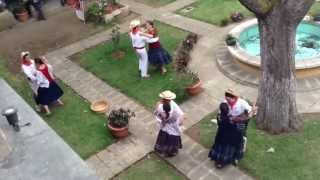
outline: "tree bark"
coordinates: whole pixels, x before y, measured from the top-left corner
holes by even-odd
[[[256,14],[258,21],[260,37],[261,57],[261,76],[259,86],[258,99],[257,103],[258,107],[257,127],[266,130],[271,133],[277,134],[283,132],[289,132],[298,130],[303,127],[303,122],[299,117],[297,111],[295,94],[296,94],[295,60],[295,39],[296,29],[299,23],[310,8],[314,1],[315,0],[273,0],[269,1],[263,0],[239,0],[243,5]],[[263,4],[264,1],[268,4]]]

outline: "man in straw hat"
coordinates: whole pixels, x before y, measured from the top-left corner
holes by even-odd
[[[229,113],[231,116],[230,120],[231,119],[233,123],[237,124],[238,129],[242,132],[244,140],[244,144],[243,151],[247,150],[246,149],[246,144],[247,140],[246,135],[246,127],[247,129],[248,122],[251,117],[256,114],[257,108],[255,104],[251,107],[248,102],[241,98],[239,96],[234,90],[229,88],[225,92],[225,102],[228,104],[229,108]]]
[[[158,37],[154,38],[144,36],[146,35],[140,31],[140,21],[138,20],[132,20],[130,24],[130,32],[129,34],[131,38],[133,48],[134,48],[136,52],[139,59],[139,71],[142,78],[149,78],[150,76],[151,75],[147,74],[148,68],[148,55],[145,46],[146,43],[151,43],[156,42],[160,39]]]
[[[181,127],[184,116],[183,112],[177,104],[173,100],[177,97],[174,93],[168,90],[167,90],[160,93],[159,95],[162,99],[157,105],[154,114],[157,121],[160,127],[160,130],[158,134],[154,149],[155,151],[168,157],[171,157],[177,155],[180,148],[182,148],[181,133]]]

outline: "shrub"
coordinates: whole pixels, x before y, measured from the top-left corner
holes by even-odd
[[[104,23],[103,14],[104,16],[104,9],[102,5],[101,7],[101,5],[97,3],[95,3],[91,4],[88,8],[88,9],[86,13],[86,19],[89,19],[87,20],[93,22],[97,24],[101,24]]]

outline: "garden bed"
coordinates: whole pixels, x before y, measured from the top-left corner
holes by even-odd
[[[303,132],[297,133],[278,135],[270,135],[256,128],[254,120],[251,121],[247,132],[248,138],[247,150],[243,158],[240,162],[239,167],[258,179],[269,180],[279,179],[283,180],[302,179],[309,180],[318,179],[315,177],[319,177],[320,172],[316,170],[320,167],[320,156],[318,152],[320,146],[319,141],[320,143],[320,115],[304,116],[305,122]],[[217,127],[215,123],[211,122],[211,120],[216,118],[216,113],[212,113],[199,122],[199,123],[187,130],[187,134],[195,140],[207,148],[211,148]],[[275,149],[275,153],[268,153],[267,150],[272,147]]]
[[[43,114],[40,114],[42,117],[50,126],[53,129],[63,138],[65,142],[69,144],[75,152],[76,152],[84,159],[85,159],[108,146],[114,142],[112,135],[106,129],[104,126],[105,122],[105,116],[96,114],[90,111],[89,107],[89,103],[76,94],[73,90],[65,85],[60,81],[58,81],[65,93],[62,99],[64,101],[65,105],[61,107],[52,107],[52,114],[48,117]],[[5,79],[28,104],[34,108],[35,104],[33,100],[31,91],[24,77],[20,74],[14,74],[9,71],[3,59],[0,59],[0,78]]]
[[[127,33],[121,35],[119,46],[118,46],[121,51],[125,52],[125,55],[121,58],[116,60],[112,58],[113,47],[110,41],[79,53],[71,57],[72,60],[78,63],[82,67],[91,72],[107,83],[117,88],[124,93],[132,97],[148,108],[153,109],[155,104],[159,99],[158,94],[164,90],[171,90],[177,94],[177,102],[182,102],[188,97],[185,91],[185,82],[178,81],[172,63],[167,68],[168,72],[164,75],[161,75],[159,69],[158,71],[155,67],[149,66],[149,73],[151,74],[151,78],[146,80],[141,80],[138,70],[138,59],[132,47],[128,34]],[[159,30],[161,42],[165,49],[167,49],[172,55],[177,46],[186,36],[187,32],[181,30],[161,23],[156,23],[156,26]]]
[[[164,161],[160,159],[157,155],[153,154],[149,154],[151,155],[148,155],[143,159],[133,165],[126,170],[122,172],[117,176],[111,179],[116,180],[141,180],[145,179],[160,180],[187,180],[187,178],[186,177]]]

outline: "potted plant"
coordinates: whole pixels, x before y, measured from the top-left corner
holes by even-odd
[[[186,88],[187,93],[191,96],[194,96],[198,94],[203,90],[202,86],[202,82],[200,80],[200,78],[199,78],[197,73],[193,72],[190,70],[188,70],[185,74],[187,77],[188,78],[190,79],[190,83]]]
[[[13,12],[16,16],[20,22],[26,22],[28,20],[29,16],[27,11],[25,7],[25,2],[21,1],[23,0],[19,0],[17,1],[13,3],[12,2],[12,7],[9,8],[12,8]]]
[[[228,46],[232,46],[236,45],[237,39],[231,35],[229,33],[226,37],[225,41]]]
[[[123,138],[128,136],[129,134],[128,129],[128,125],[130,118],[135,117],[135,113],[131,111],[128,109],[126,110],[122,108],[118,108],[120,109],[112,110],[107,117],[107,125],[114,137],[119,138]]]
[[[124,52],[120,50],[119,51],[119,46],[121,34],[120,33],[120,28],[119,26],[115,24],[112,29],[111,32],[111,38],[113,47],[112,58],[116,59],[120,59],[124,56]]]
[[[202,83],[197,73],[190,71],[192,70],[187,69],[183,72],[179,72],[177,75],[177,77],[181,83],[182,81],[184,86],[186,90],[186,91],[189,96],[194,96],[198,94],[203,91],[202,84]]]

